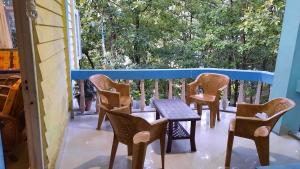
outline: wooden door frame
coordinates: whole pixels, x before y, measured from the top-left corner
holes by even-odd
[[[45,167],[43,149],[42,134],[40,118],[40,109],[38,100],[37,75],[36,71],[35,50],[33,41],[32,28],[32,23],[34,22],[35,14],[37,14],[35,8],[34,0],[13,0],[14,12],[16,25],[17,41],[20,59],[20,68],[23,86],[22,89],[23,95],[25,116],[27,137],[28,152],[29,158],[30,169],[44,169]]]

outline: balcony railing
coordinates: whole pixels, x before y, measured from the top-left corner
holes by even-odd
[[[237,102],[243,102],[244,100],[245,92],[244,87],[245,81],[254,81],[257,83],[256,87],[256,91],[254,103],[257,104],[260,102],[260,98],[263,84],[271,85],[272,83],[274,74],[270,72],[262,71],[228,69],[204,68],[192,68],[188,69],[149,69],[109,70],[71,70],[71,80],[80,80],[80,99],[81,101],[79,106],[82,113],[84,110],[84,80],[95,74],[102,74],[106,75],[115,80],[125,80],[128,84],[130,80],[140,80],[140,107],[141,111],[144,111],[146,105],[145,102],[145,80],[154,80],[154,97],[159,99],[159,80],[168,80],[168,99],[173,98],[173,79],[180,79],[180,84],[181,92],[180,96],[182,100],[185,100],[185,89],[186,79],[195,79],[199,74],[204,73],[215,73],[224,74],[230,77],[231,80],[238,80],[239,84],[238,97]],[[223,94],[221,108],[226,111],[228,104],[228,91],[229,90],[225,89]]]

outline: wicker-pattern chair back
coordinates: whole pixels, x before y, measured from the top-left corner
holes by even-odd
[[[108,77],[104,75],[100,74],[95,74],[97,75],[94,75],[89,78],[90,80],[95,86],[98,90],[108,90],[112,89],[112,87],[113,81]]]
[[[228,76],[219,74],[211,73],[203,73],[205,74],[200,74],[196,79],[195,81],[197,81],[199,87],[202,87],[205,94],[216,95],[219,89],[223,87],[228,85],[229,81],[229,80]]]
[[[132,155],[132,151],[139,151],[134,153],[133,159],[134,163],[134,168],[140,168],[143,164],[144,157],[146,148],[145,145],[135,150],[134,145],[134,137],[137,133],[142,132],[147,132],[150,134],[147,140],[149,140],[143,144],[149,144],[154,141],[158,139],[160,140],[161,152],[162,168],[164,169],[165,142],[165,133],[167,125],[167,119],[163,119],[157,120],[152,123],[147,122],[145,119],[128,114],[122,112],[128,108],[126,107],[120,107],[122,108],[117,108],[107,112],[107,115],[111,123],[114,132],[114,136],[109,167],[109,169],[112,169],[116,152],[117,151],[118,143],[120,142],[128,146],[128,155]],[[143,158],[136,158],[139,156],[143,156]]]
[[[215,125],[216,115],[219,122],[220,118],[219,105],[219,100],[221,96],[221,92],[226,88],[230,80],[228,76],[220,74],[212,73],[203,73],[198,76],[195,81],[192,82],[188,84],[186,90],[187,88],[186,102],[189,106],[192,103],[196,103],[197,107],[198,114],[201,116],[202,112],[202,106],[204,105],[208,105],[210,110],[210,126],[212,129]],[[202,90],[200,94],[200,89]]]
[[[245,104],[239,104],[238,106],[236,116],[237,114],[237,119],[235,123],[235,134],[239,136],[252,139],[254,136],[255,131],[261,126],[265,126],[268,130],[267,135],[269,135],[273,128],[282,115],[295,106],[295,104],[292,100],[285,98],[278,98],[270,101],[264,104],[257,105]],[[251,120],[252,124],[254,121],[256,125],[243,125],[246,123],[248,123],[247,119],[243,121],[238,120],[241,117],[246,117],[250,118],[249,121]],[[266,113],[268,117],[265,119],[260,119],[256,118],[256,113]],[[245,110],[239,107],[248,106],[246,105],[251,106],[246,109]]]
[[[269,117],[271,130],[272,130],[274,126],[281,116],[285,113],[291,109],[295,106],[295,104],[292,100],[285,98],[278,98],[273,100],[272,100],[264,105],[263,112],[265,112],[268,116]]]
[[[131,105],[130,88],[128,84],[124,84],[113,82],[110,78],[106,76],[101,74],[96,74],[98,75],[94,75],[89,78],[92,83],[94,84],[97,89],[97,95],[98,103],[100,103],[96,105],[98,108],[99,112],[99,116],[97,129],[100,129],[102,122],[107,111],[117,107],[128,106],[127,111],[123,112],[129,114],[131,113]]]
[[[141,124],[146,127],[144,130],[149,130],[149,125],[144,119],[137,117],[124,113],[119,113],[113,112],[115,113],[107,113],[107,115],[110,121],[114,131],[114,133],[120,142],[124,143],[125,144],[132,144],[132,139],[135,134],[140,131],[139,129]]]

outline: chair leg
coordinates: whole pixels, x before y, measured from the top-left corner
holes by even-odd
[[[229,168],[230,166],[232,151],[233,144],[234,138],[234,133],[230,131],[228,131],[228,135],[227,146],[226,154],[225,163],[225,168]]]
[[[112,169],[113,168],[113,164],[114,162],[117,149],[118,145],[118,141],[116,137],[117,136],[114,136],[113,141],[111,153],[110,161],[109,165],[109,169]]]
[[[214,104],[210,104],[209,106],[210,112],[210,128],[214,128],[216,119],[217,111],[216,110],[218,109],[216,109]]]
[[[130,103],[129,112],[129,114],[132,114],[132,103]]]
[[[100,130],[101,129],[101,125],[103,121],[105,114],[105,110],[104,110],[100,108],[100,110],[98,120],[97,130]]]
[[[269,165],[269,136],[267,137],[258,137],[254,139],[256,146],[260,162],[262,166]]]
[[[201,119],[202,113],[202,105],[200,104],[196,104],[197,112],[199,115]]]
[[[144,163],[146,154],[147,146],[147,142],[141,142],[137,144],[133,144],[133,148],[132,163],[132,169],[143,169],[144,167]]]
[[[217,117],[217,121],[220,121],[220,112],[219,103],[217,103],[216,106]]]
[[[131,156],[133,152],[133,145],[132,144],[128,144],[127,146],[128,152],[128,156]]]
[[[161,157],[162,169],[166,168],[165,167],[165,135],[164,133],[162,137],[161,135],[160,142],[161,153]]]

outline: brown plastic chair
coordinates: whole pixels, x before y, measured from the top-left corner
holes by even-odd
[[[104,75],[98,74],[99,75],[94,75],[89,78],[92,83],[94,84],[97,89],[97,94],[99,101],[100,104],[95,106],[98,106],[100,112],[98,112],[99,116],[98,122],[97,129],[100,130],[102,122],[107,111],[117,107],[127,106],[129,108],[126,110],[124,110],[124,114],[125,113],[131,114],[131,107],[132,103],[130,95],[130,86],[127,84],[123,84],[117,83],[113,81],[108,77]]]
[[[15,146],[18,143],[22,140],[22,133],[25,127],[26,126],[22,126],[22,123],[26,123],[22,120],[24,120],[24,116],[23,111],[23,101],[21,87],[21,79],[19,79],[12,85],[11,86],[7,85],[0,85],[0,92],[4,89],[9,89],[8,94],[4,94],[1,92],[0,97],[1,99],[5,99],[5,103],[1,112],[0,113],[0,122],[1,120],[4,124],[4,128],[2,128],[2,132],[4,141],[4,149],[6,152],[10,152]]]
[[[229,77],[225,75],[218,74],[212,73],[205,73],[199,75],[194,82],[188,84],[187,87],[186,103],[189,105],[192,103],[196,103],[197,107],[198,114],[199,114],[201,118],[202,110],[202,106],[204,105],[208,105],[210,110],[210,128],[213,128],[215,125],[216,115],[219,122],[220,121],[219,104],[219,100],[222,92],[228,85],[229,81]],[[201,88],[202,88],[203,92],[198,94],[197,90]]]
[[[249,104],[245,104],[245,103],[237,105],[237,109],[236,118],[232,119],[230,123],[228,133],[227,150],[226,154],[225,167],[229,168],[231,159],[232,148],[233,144],[234,136],[237,136],[254,140],[257,150],[259,158],[261,165],[269,165],[269,136],[274,126],[279,119],[284,113],[293,108],[295,104],[293,101],[286,98],[278,98],[268,102],[264,104],[257,105]],[[255,117],[257,113],[266,113],[268,117],[264,119]]]
[[[114,133],[113,143],[112,148],[110,160],[109,169],[112,169],[119,141],[120,142],[128,146],[128,155],[132,155],[133,147],[133,138],[138,132],[145,131],[150,132],[150,137],[148,142],[147,140],[147,145],[160,138],[161,155],[162,167],[164,169],[165,144],[165,136],[167,124],[167,119],[163,118],[155,121],[152,123],[147,122],[145,119],[124,113],[123,112],[124,108],[126,111],[126,107],[114,109],[106,114],[109,119],[113,129]],[[135,164],[139,163],[139,167],[143,161],[139,160],[141,161],[135,162]],[[135,155],[134,159],[137,157]]]

